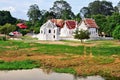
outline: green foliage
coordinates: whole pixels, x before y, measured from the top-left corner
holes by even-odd
[[[113,32],[113,37],[116,39],[120,40],[120,25],[118,26],[117,26]]]
[[[84,18],[85,17],[89,18],[91,15],[90,11],[88,7],[84,7],[80,10],[81,16],[82,17]]]
[[[83,17],[87,17],[87,18],[92,16],[93,15],[99,15],[97,14],[106,15],[104,16],[112,15],[112,12],[113,14],[116,10],[116,8],[114,8],[111,2],[103,0],[102,1],[98,0],[96,0],[94,1],[90,3],[89,3],[88,7],[84,7],[80,10],[80,14],[81,13],[85,16]]]
[[[27,29],[21,29],[20,32],[21,32],[23,36],[27,34],[29,32],[31,32]]]
[[[29,18],[29,20],[31,20],[33,24],[38,20],[41,18],[41,13],[37,4],[33,4],[35,5],[31,5],[27,13],[27,14]]]
[[[55,1],[52,8],[50,8],[50,11],[54,13],[55,14],[55,18],[69,19],[72,19],[74,17],[74,13],[72,12],[71,7],[69,4],[70,3],[68,3],[64,0],[59,0]],[[60,5],[60,6],[59,7],[59,5]]]
[[[89,3],[89,8],[92,15],[100,14],[105,15],[111,15],[112,14],[114,10],[111,2],[107,1],[98,1],[100,0]]]
[[[34,28],[34,33],[38,34],[39,32],[40,34],[40,27],[36,27],[38,28]]]
[[[74,37],[76,39],[80,39],[82,43],[83,38],[84,39],[89,39],[89,32],[86,30],[79,30],[81,31],[77,30],[76,31]]]
[[[6,41],[6,37],[4,36],[0,36],[0,40],[2,41]]]
[[[0,11],[0,25],[5,25],[6,23],[15,24],[17,20],[11,16],[10,12],[8,11]]]
[[[105,27],[109,27],[105,25],[107,25],[107,20],[106,16],[99,14],[97,15],[92,15],[92,18],[94,18],[96,22],[99,27],[99,32],[101,33],[102,32],[106,32],[107,30],[106,31],[107,28]]]
[[[54,71],[60,73],[65,73],[76,74],[76,71],[72,68],[55,68]]]
[[[75,16],[74,20],[75,20],[79,23],[81,21],[81,17],[79,13],[76,15]]]
[[[117,5],[118,10],[120,13],[120,0]]]
[[[106,26],[105,29],[108,35],[109,34],[111,37],[112,35],[112,34],[116,26],[120,25],[120,14],[119,13],[115,13],[111,16],[107,17],[107,24],[106,22],[107,26],[106,24],[107,28]]]
[[[8,34],[16,29],[16,26],[12,25],[8,23],[6,23],[6,24],[0,27],[0,33],[4,34]]]
[[[41,66],[39,65],[34,61],[32,60],[25,60],[23,61],[18,61],[8,62],[0,61],[0,70],[10,70],[23,69],[30,69],[35,68]]]

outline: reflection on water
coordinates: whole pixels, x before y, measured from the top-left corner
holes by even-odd
[[[56,73],[49,70],[41,69],[32,69],[30,70],[20,70],[6,71],[0,71],[0,80],[105,80],[105,79],[99,76],[91,76],[83,78],[84,77],[78,77],[70,74],[60,73]]]

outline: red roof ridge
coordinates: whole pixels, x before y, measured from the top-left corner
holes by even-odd
[[[68,28],[71,29],[75,29],[76,25],[76,21],[74,20],[65,20],[65,22]]]
[[[93,28],[99,28],[94,19],[90,18],[86,18],[81,21],[85,21],[83,22],[88,26],[86,27]]]

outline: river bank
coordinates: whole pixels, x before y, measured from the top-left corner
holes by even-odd
[[[37,43],[26,43],[19,41],[5,41],[7,42],[2,42],[0,45],[0,68],[2,70],[26,69],[37,68],[44,68],[51,69],[56,72],[63,73],[69,73],[74,74],[78,76],[98,75],[104,76],[106,80],[119,80],[120,78],[120,58],[119,54],[120,50],[120,46],[114,41],[96,41],[96,44],[92,43],[88,43],[84,44],[88,47],[85,48],[88,50],[84,50],[84,46],[77,42],[64,42],[67,44],[53,44],[41,43],[43,44]],[[91,49],[90,51],[90,47],[87,45],[92,45],[92,51]],[[69,44],[74,44],[73,46]],[[92,54],[89,53],[91,52]],[[94,47],[93,45],[94,44]]]

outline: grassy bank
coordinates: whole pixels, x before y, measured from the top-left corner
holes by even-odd
[[[41,67],[49,68],[52,69],[57,72],[64,73],[69,73],[82,76],[91,75],[99,75],[107,77],[110,77],[110,80],[119,80],[120,76],[120,42],[118,41],[112,40],[110,41],[92,41],[86,42],[82,44],[80,42],[70,41],[54,41],[56,42],[50,41],[40,41],[36,43],[35,42],[13,41],[0,41],[0,61],[0,67],[1,71],[3,69],[29,69],[37,67],[39,67],[38,64],[41,64]],[[25,60],[28,59],[27,61]]]
[[[0,70],[11,70],[24,69],[30,69],[40,67],[40,64],[37,64],[35,61],[31,60],[17,61],[6,62],[2,60],[0,60]]]

